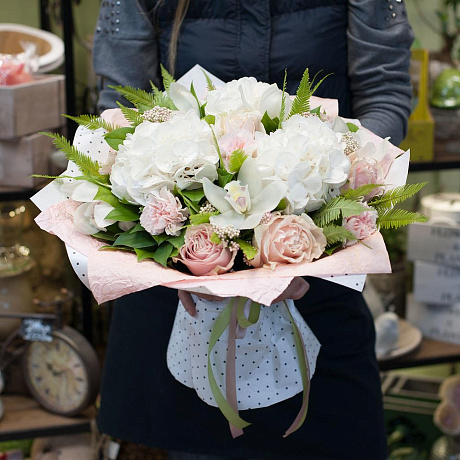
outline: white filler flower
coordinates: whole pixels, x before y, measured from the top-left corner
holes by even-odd
[[[118,197],[131,203],[145,205],[151,193],[165,187],[171,191],[176,185],[181,189],[192,189],[201,186],[200,181],[206,177],[212,181],[217,178],[217,166],[219,158],[214,146],[211,129],[207,123],[191,111],[186,114],[176,113],[168,122],[156,123],[144,122],[138,126],[133,134],[129,134],[120,148],[111,172],[112,191]]]
[[[284,181],[288,187],[287,198],[290,205],[288,211],[297,214],[318,209],[327,199],[332,191],[343,185],[346,181],[350,170],[350,161],[344,153],[340,138],[331,128],[329,124],[323,122],[317,117],[310,117],[306,118],[299,115],[294,115],[282,124],[282,128],[269,135],[260,135],[256,136],[257,144],[257,155],[256,162],[266,178],[274,176]]]

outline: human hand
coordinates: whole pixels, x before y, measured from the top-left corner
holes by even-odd
[[[286,299],[299,300],[304,296],[310,287],[308,282],[301,277],[295,277],[288,286],[283,293],[280,294],[272,303],[277,303]],[[186,291],[182,290],[178,290],[178,296],[186,311],[192,316],[196,316],[196,307],[192,295],[195,295],[200,298],[212,301],[221,301],[223,298],[216,296],[205,294]]]
[[[199,293],[182,290],[178,290],[178,295],[179,299],[182,303],[186,311],[192,316],[196,316],[196,306],[192,297],[193,294],[198,297],[206,300],[215,301],[219,301],[223,300],[223,298],[216,296]]]

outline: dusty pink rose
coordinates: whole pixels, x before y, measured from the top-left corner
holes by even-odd
[[[224,247],[222,243],[216,244],[210,241],[213,231],[211,224],[202,224],[200,225],[188,227],[185,234],[185,241],[183,246],[181,247],[179,257],[173,261],[179,261],[186,265],[191,272],[197,276],[216,275],[226,273],[232,268],[237,251],[230,251],[229,247]]]
[[[185,220],[187,219],[188,211],[183,208],[178,198],[173,195],[165,186],[159,192],[155,192],[150,196],[146,205],[140,217],[140,222],[146,231],[153,235],[159,235],[163,233],[173,236],[178,236]]]
[[[258,254],[249,262],[252,266],[258,268],[264,267],[275,269],[278,264],[289,264],[305,262],[310,262],[322,255],[326,246],[326,239],[320,227],[319,229],[305,213],[300,216],[294,215],[276,215],[269,223],[260,225],[255,228],[253,241],[253,245],[258,249]]]
[[[364,211],[359,215],[355,216],[347,217],[343,219],[343,227],[351,232],[356,238],[356,240],[346,242],[345,246],[350,246],[368,237],[377,231],[377,227],[376,222],[378,215],[377,211],[373,210],[367,210],[369,211]]]
[[[348,185],[350,189],[356,189],[364,185],[371,184],[384,184],[384,172],[379,162],[372,158],[365,157],[360,159],[356,159],[352,164],[350,169]],[[365,201],[366,201],[373,197],[382,193],[383,188],[379,187],[373,190],[372,192],[365,196]]]
[[[113,109],[108,109],[103,112],[102,111],[101,117],[106,121],[118,127],[129,127],[131,126],[129,122],[124,116],[120,109],[119,108],[115,108]]]

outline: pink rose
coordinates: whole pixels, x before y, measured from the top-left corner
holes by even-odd
[[[108,109],[103,112],[102,111],[101,118],[109,123],[114,125],[117,127],[130,127],[131,125],[129,122],[124,116],[120,108],[116,108],[112,109]]]
[[[371,184],[384,184],[384,172],[379,162],[372,158],[365,157],[360,159],[356,159],[351,166],[348,185],[350,189],[356,189],[364,185]],[[365,201],[367,201],[374,196],[381,194],[383,189],[379,187],[375,189],[365,197]]]
[[[314,259],[319,258],[323,253],[326,246],[326,239],[321,228],[317,227],[313,222],[305,213],[301,216],[293,215],[276,215],[266,224],[262,224],[255,228],[253,241],[253,245],[258,249],[258,254],[249,262],[252,266],[258,268],[264,267],[275,269],[278,264],[289,264],[305,262],[310,262]]]
[[[356,238],[356,240],[348,241],[346,242],[345,246],[350,246],[368,237],[377,231],[377,226],[376,222],[378,215],[377,211],[371,209],[367,211],[363,211],[360,215],[355,216],[347,217],[343,219],[343,227],[351,232]]]
[[[228,271],[232,268],[237,251],[230,251],[229,247],[224,247],[222,243],[218,244],[212,243],[210,239],[213,233],[212,225],[208,224],[202,224],[200,225],[188,227],[185,234],[185,241],[183,246],[181,247],[179,257],[173,261],[179,261],[186,265],[192,273],[197,276],[215,275],[222,274]]]
[[[178,236],[182,227],[188,216],[188,210],[183,209],[179,199],[172,194],[165,186],[158,192],[153,192],[148,201],[140,217],[140,222],[146,231],[153,235],[159,235],[163,233],[174,236]]]

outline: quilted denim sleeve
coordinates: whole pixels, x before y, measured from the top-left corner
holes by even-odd
[[[403,0],[349,0],[348,27],[348,61],[354,116],[360,119],[364,126],[382,137],[391,136],[391,142],[397,145],[404,139],[407,129],[407,120],[410,113],[412,90],[408,72],[411,54],[410,50],[413,40],[413,33],[408,21]]]
[[[100,94],[98,106],[100,111],[110,108],[117,107],[116,101],[122,99],[113,89],[108,88],[108,85],[128,85],[148,90],[150,86],[150,80],[158,85],[160,81],[159,74],[158,49],[155,31],[149,12],[144,0],[102,0],[94,41],[93,59],[94,69],[100,80]],[[123,99],[122,103],[128,103]]]

